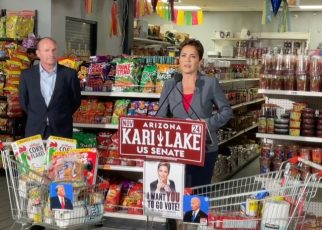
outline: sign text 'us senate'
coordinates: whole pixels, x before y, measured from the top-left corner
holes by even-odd
[[[120,154],[127,157],[154,159],[156,160],[160,159],[180,162],[188,164],[203,165],[204,160],[205,142],[205,123],[200,121],[183,120],[179,119],[173,119],[150,117],[132,117],[121,117],[119,125],[119,134],[120,136],[119,145]]]

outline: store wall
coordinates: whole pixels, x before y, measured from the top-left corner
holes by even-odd
[[[206,51],[213,51],[214,47],[214,43],[210,38],[214,36],[214,31],[227,30],[234,32],[240,32],[244,26],[252,32],[277,32],[278,24],[278,18],[273,19],[272,23],[265,25],[261,25],[261,20],[262,12],[204,12],[204,22],[202,25],[194,26],[179,26],[172,24],[158,16],[154,14],[152,15],[143,17],[142,19],[147,21],[152,24],[162,25],[166,24],[169,28],[173,28],[179,32],[185,32],[190,34],[190,36],[198,39],[202,42]],[[311,35],[310,48],[316,48],[318,44],[322,41],[321,33],[322,29],[322,23],[318,23],[322,21],[322,12],[291,12],[291,32],[310,32]]]
[[[84,1],[76,0],[1,0],[0,9],[17,10],[38,10],[38,28],[37,26],[38,34],[40,37],[50,36],[56,39],[59,45],[59,55],[63,55],[66,51],[65,36],[65,17],[67,16],[96,21],[98,22],[97,47],[97,54],[108,54],[117,55],[122,53],[122,37],[110,37],[109,34],[110,10],[113,1],[99,0],[93,0],[93,13],[86,15],[84,7]],[[124,5],[122,0],[119,0],[119,10],[123,9]],[[120,18],[120,25],[122,26],[123,15],[121,13]]]
[[[108,35],[108,31],[110,18],[110,12],[111,5],[113,1],[97,0],[93,0],[93,12],[90,14],[85,14],[84,1],[74,0],[52,0],[52,13],[51,11],[52,19],[52,29],[51,33],[54,38],[56,38],[61,47],[60,48],[62,55],[66,51],[65,36],[65,17],[67,16],[89,20],[96,21],[98,22],[97,45],[97,54],[108,54],[117,55],[122,53],[121,37],[112,37],[112,38]],[[119,1],[120,7],[122,7],[122,1]]]
[[[0,7],[2,9],[12,10],[16,11],[21,10],[37,10],[38,16],[37,22],[38,24],[37,28],[38,34],[39,35],[43,37],[44,36],[50,36],[51,34],[51,0],[40,0],[42,1],[36,0],[1,0]]]

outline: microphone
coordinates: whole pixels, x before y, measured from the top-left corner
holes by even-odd
[[[173,74],[173,78],[175,81],[175,83],[171,89],[168,93],[165,98],[162,102],[154,116],[157,116],[158,113],[160,109],[161,109],[165,102],[168,98],[173,90],[176,88],[177,88],[177,84],[182,81],[183,76],[182,75],[181,73],[176,72],[174,73]]]
[[[181,93],[180,89],[178,89],[176,85],[175,86],[181,95],[183,99],[189,106],[189,107],[192,111],[199,121],[202,121],[198,114],[196,112],[193,108],[190,103],[188,103],[182,92]],[[207,136],[209,136],[209,140],[207,137],[206,140],[206,144],[210,144],[213,145],[214,143],[214,141],[212,137],[209,129],[207,124],[206,123]],[[210,140],[210,143],[207,141]]]

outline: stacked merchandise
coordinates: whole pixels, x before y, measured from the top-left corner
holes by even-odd
[[[270,144],[264,144],[261,146],[260,169],[260,173],[266,173],[272,171],[276,171],[280,169],[282,162],[296,156],[300,156],[300,157],[318,164],[322,165],[322,149],[317,147],[309,146],[292,145]],[[303,166],[300,177],[304,180],[309,173],[316,173],[320,172],[316,169],[308,166]],[[298,171],[295,170],[291,171],[292,175],[298,173]]]
[[[242,167],[245,163],[246,162],[258,155],[260,151],[260,146],[256,144],[247,144],[243,145],[229,146],[229,153],[225,154],[226,155],[220,154],[218,155],[218,159],[216,162],[214,170],[213,177],[214,182],[221,181],[225,180],[234,173],[235,173],[238,168]]]
[[[103,204],[108,183],[96,178],[98,163],[98,155],[96,149],[91,148],[76,149],[76,140],[50,136],[47,143],[47,149],[44,145],[40,135],[37,135],[13,142],[12,147],[15,159],[10,166],[9,170],[17,170],[14,175],[17,175],[17,181],[20,206],[22,213],[27,220],[41,225],[46,224],[56,228],[87,224],[94,224],[100,221],[103,216]],[[64,196],[64,201],[56,202],[55,199],[59,195]],[[64,195],[58,193],[59,187],[64,187]],[[11,161],[8,155],[8,161]],[[17,167],[13,167],[16,163]]]
[[[34,30],[35,12],[36,11],[30,11],[26,10],[22,11],[16,11],[2,10],[1,14],[0,15],[0,38],[10,38],[17,39],[26,38],[31,32],[32,34]]]
[[[300,102],[295,102],[292,109],[286,111],[282,108],[274,104],[263,104],[262,107],[261,114],[259,118],[259,133],[266,133],[296,136],[322,137],[322,115],[321,117],[322,109],[313,109],[308,107],[307,103]]]
[[[142,199],[143,201],[143,186],[142,182],[137,182],[122,178],[118,176],[108,178],[110,185],[108,193],[104,202],[104,210],[109,212],[124,211],[130,214],[143,214]],[[99,132],[97,136],[93,134],[79,132],[81,133],[75,133],[74,137],[77,141],[77,147],[97,147],[99,158],[99,164],[104,168],[109,168],[113,165],[129,166],[134,167],[143,167],[143,161],[141,160],[121,158],[120,154],[118,150],[118,137],[117,133],[107,132]]]
[[[317,92],[321,92],[321,60],[320,56],[316,56],[296,55],[287,55],[277,54],[279,55],[266,54],[263,58],[263,64],[260,77],[260,89],[287,90],[308,91]]]
[[[87,91],[124,92],[160,93],[164,82],[171,77],[171,74],[177,69],[177,65],[175,65],[176,59],[171,57],[156,56],[136,57],[121,57],[101,56],[90,57],[90,63],[81,68],[79,76],[82,76],[83,80],[82,82],[83,90]]]

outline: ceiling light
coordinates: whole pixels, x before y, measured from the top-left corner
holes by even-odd
[[[175,9],[182,10],[200,10],[201,8],[197,6],[174,6]]]
[[[322,10],[322,5],[299,5],[298,8],[304,10]]]

